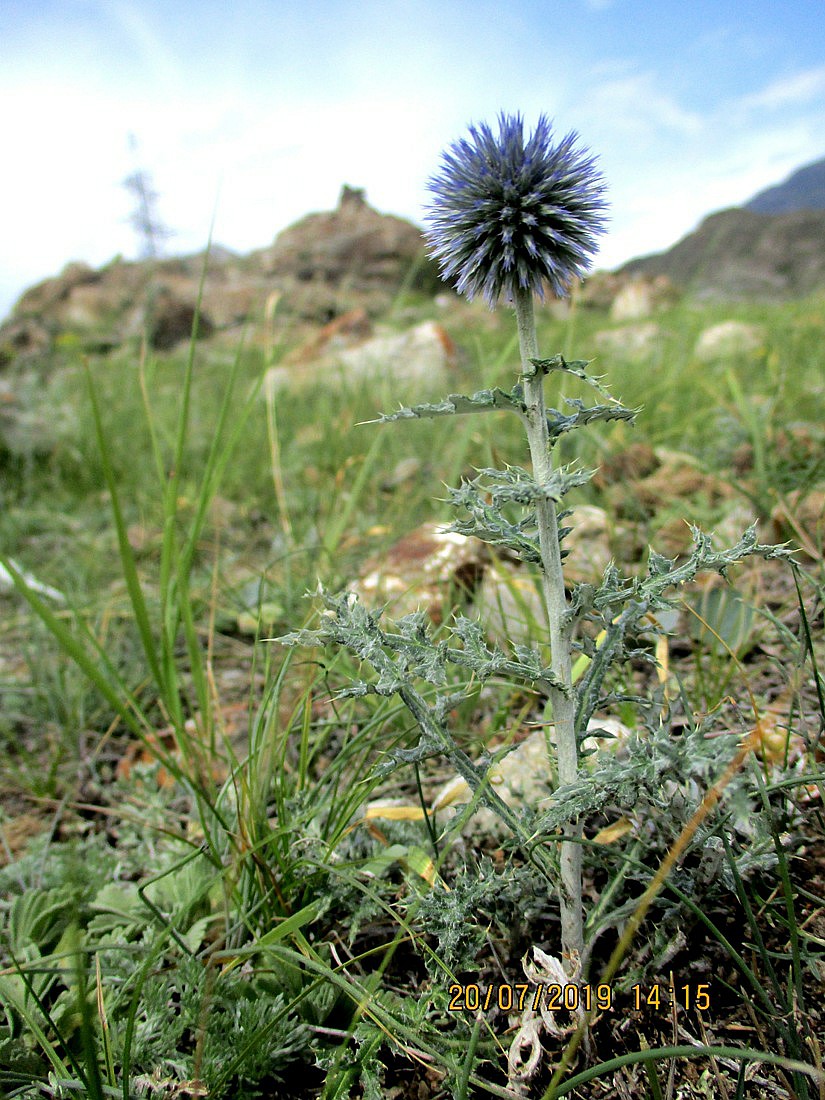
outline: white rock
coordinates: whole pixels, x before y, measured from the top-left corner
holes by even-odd
[[[758,352],[765,346],[765,331],[763,326],[731,320],[707,328],[700,334],[695,347],[695,357],[704,362],[744,355],[748,356]]]
[[[658,325],[652,321],[639,324],[625,325],[620,328],[599,331],[594,338],[594,342],[597,348],[604,351],[629,357],[636,357],[647,356],[654,351],[661,336],[661,331]]]
[[[617,294],[610,309],[610,319],[617,321],[625,321],[636,320],[650,316],[654,308],[652,287],[650,283],[639,280],[635,280],[626,284]]]
[[[624,321],[638,320],[649,316],[658,309],[665,308],[674,304],[678,298],[678,294],[669,279],[665,276],[650,277],[642,276],[630,280],[620,287],[611,305],[610,314],[611,320]]]
[[[533,809],[546,810],[552,798],[552,778],[544,731],[536,730],[489,770],[490,785],[506,804],[518,812],[521,806],[528,805]],[[601,749],[617,752],[632,732],[617,719],[609,718],[601,719],[593,718],[587,727],[593,734],[582,742],[584,750]],[[432,810],[436,815],[454,816],[461,807],[472,800],[472,792],[464,779],[457,777],[441,788],[432,803]],[[492,811],[481,805],[465,824],[465,832],[472,835],[499,836],[506,828],[500,818]],[[588,766],[587,762],[596,757],[586,757],[583,766]]]
[[[336,379],[353,380],[382,376],[402,381],[427,381],[441,378],[456,364],[456,347],[443,327],[435,321],[426,321],[403,332],[377,335],[355,346],[342,348],[308,364],[292,367],[281,366],[270,369],[267,373],[264,384],[265,391],[294,383],[300,384],[323,377],[325,382]]]

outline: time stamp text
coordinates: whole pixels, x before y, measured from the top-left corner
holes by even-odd
[[[640,1011],[646,1008],[661,1011],[676,1007],[686,1010],[707,1011],[711,1006],[710,985],[706,983],[676,985],[654,984],[647,986],[635,985],[620,993],[610,985],[543,984],[513,983],[483,985],[476,983],[463,984],[453,983],[448,988],[449,1000],[448,1011],[456,1013],[495,1010],[520,1012],[529,1009],[537,1012],[544,1008],[551,1011],[590,1012],[610,1012],[621,1007]]]

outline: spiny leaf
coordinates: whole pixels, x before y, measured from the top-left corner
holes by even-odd
[[[480,500],[476,500],[470,505],[465,505],[471,513],[470,518],[453,522],[447,530],[469,537],[475,537],[489,545],[502,547],[509,550],[520,560],[526,563],[537,563],[541,561],[541,553],[537,534],[535,532],[535,519],[531,516],[517,523],[512,523],[505,519],[498,510]]]
[[[548,359],[530,359],[536,373],[540,372],[546,375],[554,371],[561,372],[575,376],[589,385],[604,397],[619,407],[621,403],[610,394],[609,390],[601,384],[601,377],[588,374],[586,369],[592,361],[578,360],[567,362],[562,355],[558,354]]]
[[[595,421],[625,420],[633,423],[639,410],[632,410],[617,403],[612,405],[599,405],[587,407],[578,399],[566,398],[565,403],[577,409],[576,413],[565,415],[555,409],[548,409],[547,421],[552,444],[563,433],[586,425]]]
[[[498,507],[504,504],[513,503],[527,506],[539,500],[552,500],[558,502],[571,489],[586,483],[591,479],[593,472],[573,469],[570,464],[553,470],[549,478],[543,482],[536,481],[532,474],[518,466],[510,466],[503,470],[485,468],[478,471],[478,476],[471,480],[465,480],[458,490],[450,489],[451,504],[467,506],[474,496],[483,499],[489,497],[493,506]]]
[[[439,403],[425,403],[403,408],[392,414],[382,414],[375,420],[365,423],[386,423],[400,420],[421,418],[428,419],[444,416],[509,409],[522,414],[524,410],[523,395],[521,388],[518,384],[510,391],[505,391],[498,387],[478,391],[471,396],[452,394]]]

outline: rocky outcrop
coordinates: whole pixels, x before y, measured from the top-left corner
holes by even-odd
[[[83,263],[71,263],[56,277],[47,279],[26,291],[14,307],[11,318],[0,329],[0,366],[16,358],[35,358],[49,353],[56,338],[71,332],[90,350],[104,351],[145,333],[151,346],[164,351],[191,337],[196,309],[199,313],[198,335],[203,336],[262,317],[267,301],[278,294],[281,311],[293,320],[322,324],[354,309],[362,309],[371,319],[386,311],[403,288],[442,288],[435,266],[427,258],[419,228],[400,218],[379,213],[368,204],[363,191],[344,187],[336,210],[309,215],[281,233],[269,247],[241,257],[217,246],[205,254],[165,260],[130,262],[118,258],[98,271]]]
[[[281,233],[270,247],[252,255],[250,259],[263,274],[277,280],[296,311],[314,320],[329,320],[340,313],[342,300],[365,299],[367,303],[381,300],[388,305],[387,292],[395,293],[404,285],[435,291],[441,286],[435,266],[426,258],[420,229],[403,219],[378,213],[367,203],[364,191],[344,186],[337,209],[331,212],[308,215]]]

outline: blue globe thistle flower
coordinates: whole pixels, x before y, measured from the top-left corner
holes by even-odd
[[[546,284],[558,298],[567,295],[572,279],[585,273],[597,248],[597,236],[605,228],[604,182],[593,157],[577,146],[578,135],[573,131],[554,146],[551,122],[542,114],[533,135],[525,144],[522,116],[500,114],[497,139],[487,124],[470,127],[470,139],[455,141],[443,155],[442,170],[428,181],[434,200],[427,210],[425,235],[431,256],[438,261],[443,279],[454,282],[457,291],[471,298],[481,294],[492,308],[503,293],[507,301],[515,301],[516,291],[528,289],[543,299]]]

